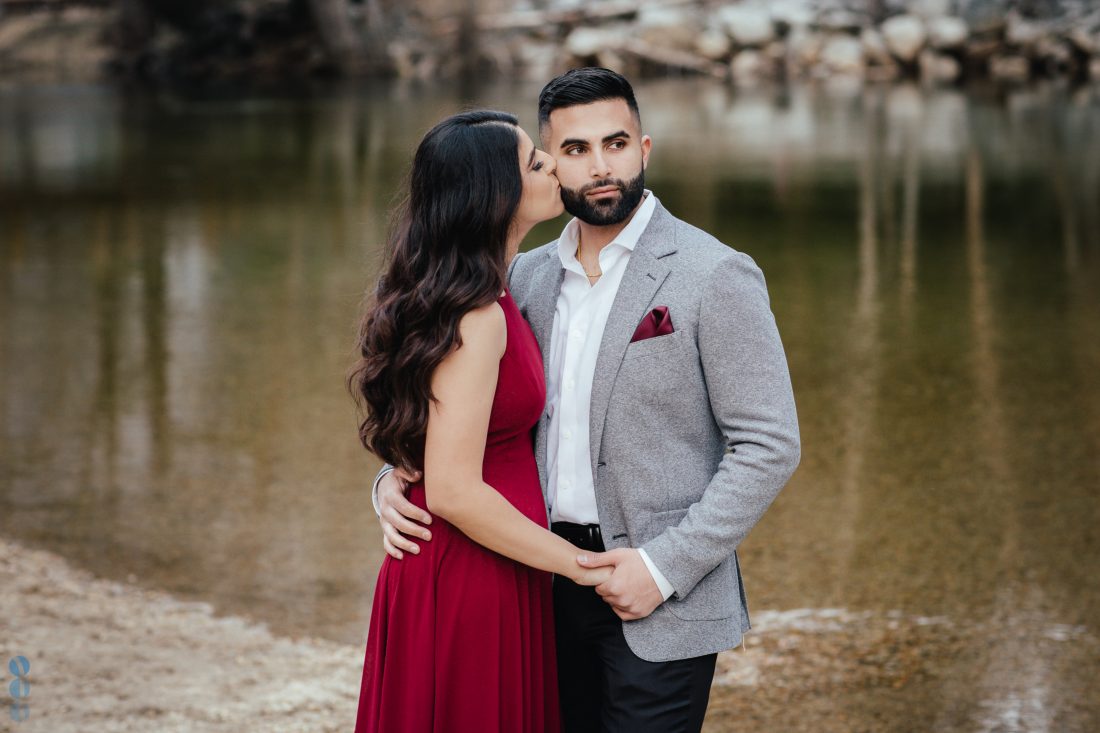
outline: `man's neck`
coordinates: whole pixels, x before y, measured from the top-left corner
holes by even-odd
[[[593,255],[597,256],[602,249],[612,242],[630,222],[637,213],[645,199],[645,195],[626,218],[615,224],[601,226],[589,224],[577,218],[578,229],[579,251],[580,255]]]

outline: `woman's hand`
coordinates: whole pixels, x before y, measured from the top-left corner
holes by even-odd
[[[571,579],[579,585],[586,586],[595,586],[600,585],[609,580],[615,569],[614,565],[609,565],[591,568],[587,568],[583,567],[578,564],[575,573]]]

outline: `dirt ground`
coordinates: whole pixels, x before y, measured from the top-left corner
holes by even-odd
[[[93,577],[54,554],[0,539],[0,644],[4,674],[0,730],[28,733],[198,732],[317,733],[353,730],[363,650],[321,639],[276,637],[262,624],[240,618],[217,616],[208,604],[181,602],[164,593]],[[1044,679],[1067,679],[1055,667],[1100,659],[1100,642],[1085,627],[1009,628],[960,627],[945,618],[923,618],[818,609],[756,613],[744,648],[721,654],[705,731],[712,733],[731,731],[1087,731],[1098,721],[1094,664],[1079,669],[1080,689],[1047,689]],[[27,719],[15,722],[9,712],[7,661],[18,654],[29,659],[31,689]]]

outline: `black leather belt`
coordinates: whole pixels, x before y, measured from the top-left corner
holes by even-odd
[[[565,539],[580,548],[602,553],[605,549],[599,524],[579,524],[568,522],[553,522],[550,530],[555,534]]]

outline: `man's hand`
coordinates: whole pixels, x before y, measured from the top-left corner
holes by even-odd
[[[589,553],[585,559],[578,559],[578,563],[584,567],[593,568],[610,565],[614,567],[611,577],[605,582],[596,586],[596,591],[613,609],[622,620],[636,620],[650,615],[663,601],[663,595],[637,549],[623,548],[601,553]]]
[[[383,545],[386,552],[392,557],[399,560],[403,558],[404,552],[419,553],[420,547],[408,537],[415,537],[428,542],[431,538],[431,532],[424,525],[431,525],[432,515],[408,501],[405,495],[408,484],[420,480],[420,472],[409,473],[399,468],[385,475],[379,482],[377,495],[380,512],[380,522],[383,533]]]

